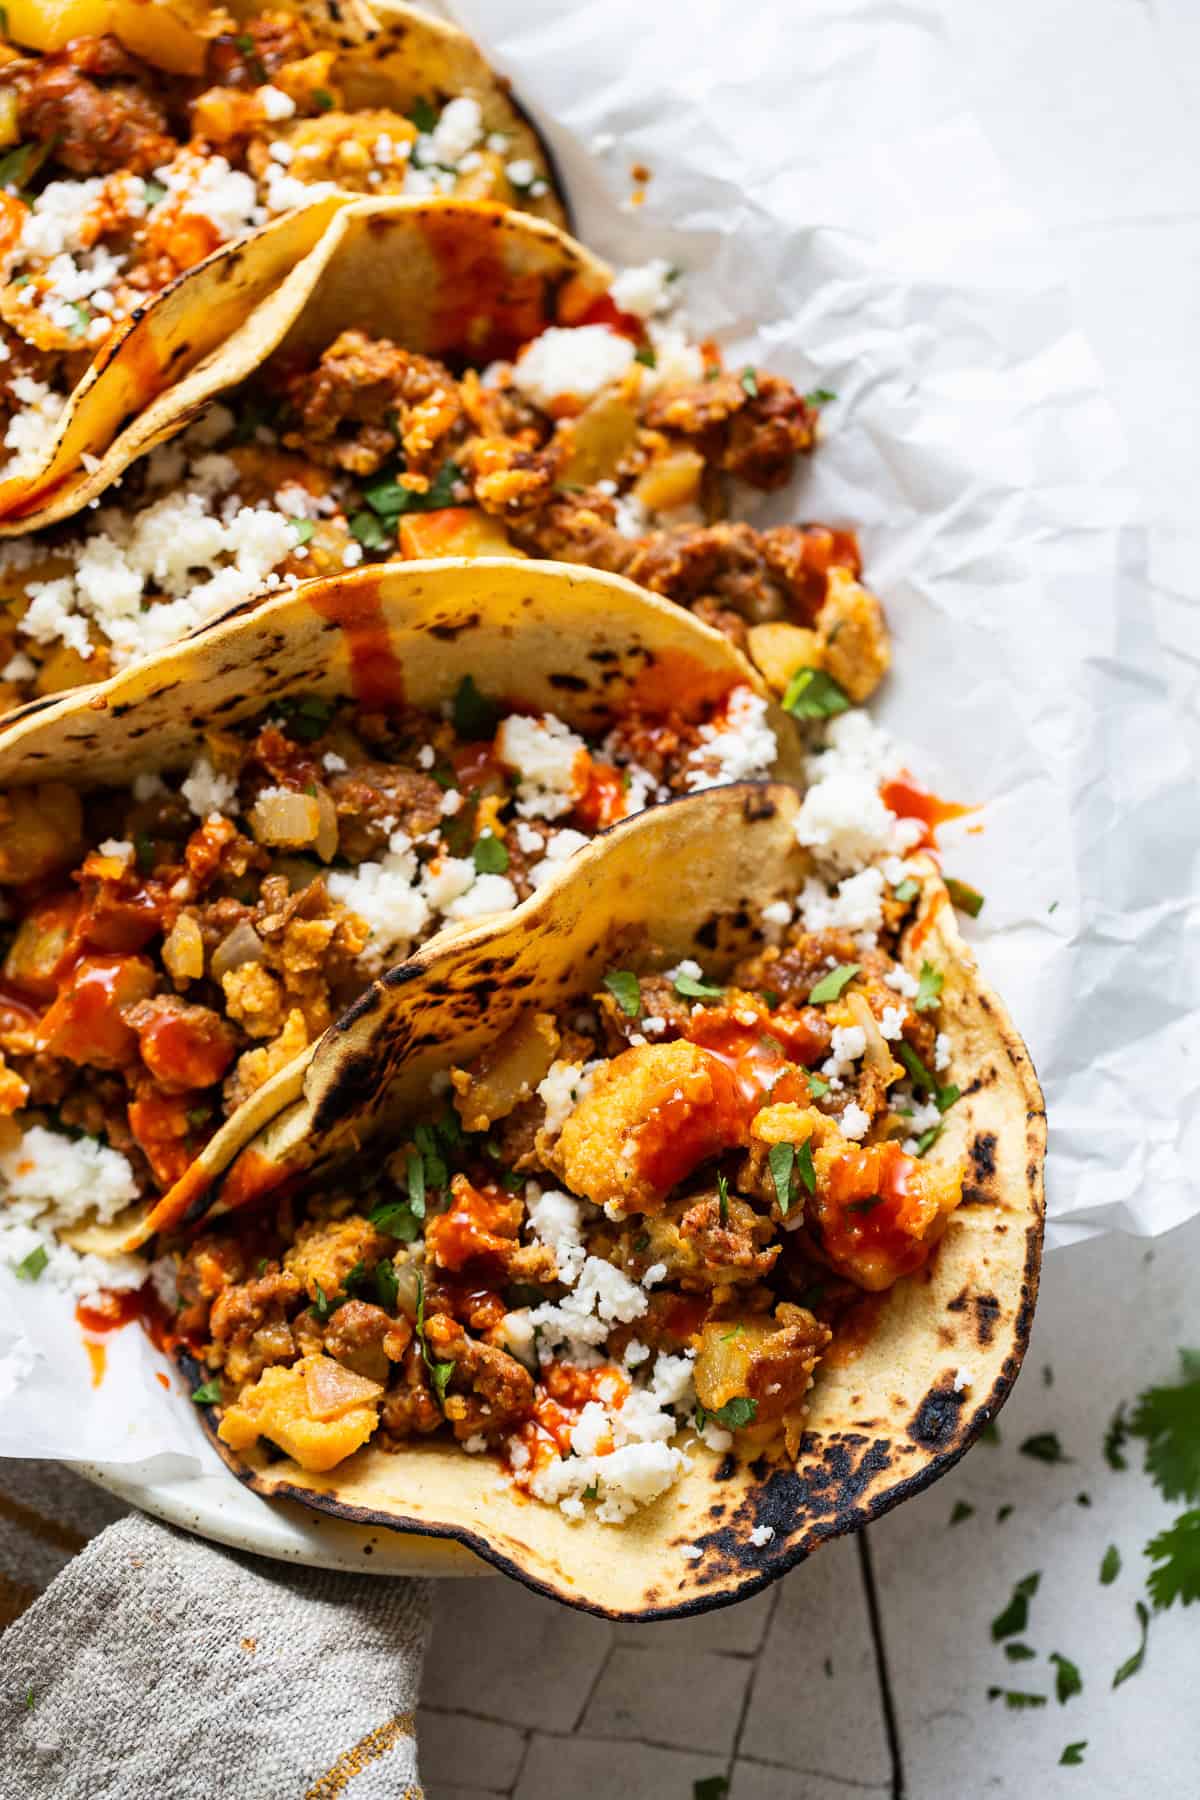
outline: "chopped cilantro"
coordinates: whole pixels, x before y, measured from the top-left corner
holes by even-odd
[[[823,671],[809,667],[800,667],[793,672],[782,699],[782,707],[792,716],[801,720],[816,720],[834,717],[848,710],[851,703],[846,693],[834,679]]]
[[[31,1282],[38,1280],[48,1264],[49,1258],[46,1248],[40,1243],[24,1257],[18,1264],[12,1265],[19,1280]]]
[[[1051,1653],[1048,1660],[1055,1666],[1056,1672],[1055,1686],[1056,1698],[1060,1704],[1065,1704],[1067,1700],[1083,1692],[1083,1683],[1078,1667],[1068,1658],[1056,1652]]]
[[[849,1204],[846,1209],[849,1213],[864,1215],[869,1213],[882,1203],[882,1196],[874,1195]]]
[[[404,1202],[387,1202],[374,1209],[368,1217],[376,1230],[405,1242],[413,1242],[420,1233],[419,1223],[410,1205]]]
[[[736,1430],[754,1421],[757,1413],[757,1404],[754,1399],[743,1396],[734,1396],[722,1406],[711,1410],[708,1416],[727,1429]]]
[[[973,1506],[965,1501],[959,1500],[954,1505],[949,1522],[953,1526],[973,1516],[975,1510]]]
[[[960,1097],[960,1090],[955,1084],[941,1085],[916,1052],[912,1046],[901,1040],[895,1044],[895,1053],[908,1072],[914,1087],[919,1091],[930,1095],[941,1112],[947,1111]]]
[[[430,1366],[439,1403],[444,1409],[446,1388],[456,1366],[453,1361],[432,1363]]]
[[[1037,1652],[1030,1646],[1018,1640],[1004,1644],[1004,1652],[1007,1660],[1012,1662],[1032,1660],[1036,1658]]]
[[[1048,1464],[1066,1463],[1073,1460],[1064,1453],[1057,1433],[1051,1431],[1031,1435],[1019,1445],[1020,1453]]]
[[[1087,1746],[1088,1740],[1080,1740],[1069,1744],[1065,1747],[1059,1760],[1061,1766],[1077,1766],[1083,1763],[1083,1752]]]
[[[192,1391],[191,1397],[196,1404],[205,1406],[221,1403],[221,1389],[219,1377],[212,1377]]]
[[[693,1784],[693,1800],[725,1800],[729,1790],[729,1779],[723,1775],[714,1775],[695,1780]]]
[[[74,320],[69,328],[72,335],[77,336],[85,335],[95,315],[89,306],[83,302],[76,301],[69,303],[74,316]]]
[[[718,1173],[717,1180],[719,1216],[720,1223],[723,1227],[728,1224],[729,1215],[728,1184],[726,1176],[722,1173]]]
[[[996,1523],[1002,1523],[1011,1515],[1014,1509],[1012,1505],[1007,1503],[1002,1505],[997,1509],[996,1518]]]
[[[449,1177],[447,1165],[439,1148],[435,1130],[421,1123],[414,1132],[414,1142],[421,1157],[423,1169],[423,1185],[420,1191],[423,1203],[425,1188],[440,1189],[447,1184]],[[410,1200],[419,1216],[423,1216],[412,1196],[410,1190]],[[414,1173],[410,1166],[407,1172],[410,1182]]]
[[[791,1184],[796,1153],[795,1146],[789,1143],[776,1143],[771,1146],[768,1155],[768,1164],[780,1210],[786,1217],[791,1203]]]
[[[321,736],[327,728],[336,708],[336,702],[316,695],[305,695],[300,697],[287,697],[277,702],[277,710],[282,715],[288,735],[295,741],[312,742]]]
[[[212,1117],[212,1107],[207,1105],[199,1105],[188,1110],[185,1115],[188,1124],[194,1128],[198,1128],[206,1123]]]
[[[638,977],[630,970],[613,970],[606,973],[603,979],[604,985],[616,1001],[621,1010],[627,1017],[636,1019],[641,1016],[642,1006]]]
[[[288,520],[297,535],[297,547],[305,545],[312,539],[315,531],[315,523],[310,519],[293,517]]]
[[[249,34],[238,34],[234,40],[236,47],[249,56],[255,52],[255,39]]]
[[[481,835],[474,845],[472,854],[475,869],[478,874],[502,874],[509,868],[509,855],[504,842],[489,831]]]
[[[1200,1500],[1200,1351],[1181,1350],[1180,1355],[1184,1380],[1178,1385],[1152,1387],[1140,1396],[1128,1425],[1129,1433],[1146,1441],[1145,1467],[1166,1499]]]
[[[433,132],[436,127],[438,116],[437,110],[427,99],[419,98],[410,108],[407,116],[419,133],[427,135]]]
[[[395,521],[404,514],[442,509],[453,504],[455,487],[464,478],[461,468],[451,460],[447,460],[441,467],[427,490],[419,492],[402,484],[391,474],[363,489],[363,496],[371,510],[395,529]]]
[[[911,877],[906,877],[893,890],[893,897],[897,902],[908,903],[917,896],[920,890],[920,884]]]
[[[439,1404],[444,1408],[446,1387],[456,1365],[453,1361],[435,1362],[430,1352],[425,1334],[425,1287],[423,1274],[417,1273],[417,1302],[415,1324],[416,1334],[421,1345],[423,1360],[433,1379],[434,1388]]]
[[[732,1330],[722,1335],[721,1341],[725,1342],[732,1340],[745,1333],[745,1325],[740,1321],[734,1325]]]
[[[673,984],[677,994],[685,998],[710,999],[721,999],[724,994],[724,988],[703,981],[687,974],[681,974],[674,978]]]
[[[1117,1547],[1110,1544],[1105,1551],[1100,1565],[1099,1578],[1101,1585],[1107,1586],[1112,1584],[1120,1573],[1121,1565],[1121,1557]]]
[[[634,361],[643,366],[653,369],[657,367],[657,358],[655,350],[650,345],[643,345],[636,349],[634,355]]]
[[[1092,1503],[1089,1495],[1085,1492],[1080,1492],[1076,1497],[1076,1504],[1082,1507],[1090,1508]]]
[[[326,88],[312,89],[311,99],[319,111],[331,111],[334,107],[334,97]]]
[[[917,1012],[933,1011],[939,1004],[944,982],[944,974],[928,961],[924,961],[920,971],[917,995],[914,1000],[914,1007]]]
[[[651,1240],[648,1232],[642,1230],[633,1240],[632,1246],[635,1252],[642,1253],[649,1249]]]
[[[924,1156],[941,1135],[944,1126],[940,1123],[927,1129],[916,1139],[915,1153],[918,1158]]]
[[[582,1497],[586,1499],[590,1499],[594,1500],[598,1498],[598,1482],[594,1479],[583,1491]]]
[[[998,1426],[994,1419],[988,1421],[980,1430],[977,1441],[981,1443],[997,1444],[1001,1441]]]
[[[807,1139],[798,1149],[796,1159],[796,1171],[809,1195],[814,1195],[816,1190],[816,1179],[813,1164],[811,1141]]]
[[[33,1689],[28,1689],[26,1696],[25,1705],[27,1710],[33,1710],[35,1703],[35,1694]],[[7,25],[5,21],[3,29],[7,30]]]
[[[998,1642],[1008,1637],[1014,1637],[1024,1632],[1028,1623],[1029,1601],[1037,1592],[1041,1575],[1035,1572],[1017,1583],[1008,1604],[992,1622],[991,1633],[993,1640]]]
[[[426,1161],[419,1149],[412,1149],[406,1160],[406,1179],[409,1209],[416,1219],[424,1219],[426,1212]]]
[[[32,142],[18,145],[0,159],[0,189],[21,188],[29,178],[39,153],[39,144]]]
[[[377,516],[372,511],[362,510],[353,514],[349,521],[349,529],[357,541],[367,550],[385,551],[392,547],[395,532],[390,533],[386,531]]]
[[[1115,1470],[1127,1470],[1128,1464],[1122,1449],[1128,1438],[1128,1425],[1126,1420],[1124,1405],[1117,1408],[1113,1415],[1105,1434],[1103,1447],[1105,1459],[1110,1467]]]
[[[813,407],[818,407],[836,401],[837,394],[820,386],[806,393],[804,397],[806,404]]]
[[[1112,1688],[1115,1689],[1141,1670],[1144,1663],[1149,1623],[1149,1611],[1143,1602],[1139,1600],[1135,1605],[1141,1633],[1139,1645],[1135,1652],[1120,1665],[1113,1677]]]
[[[806,1076],[810,1092],[813,1097],[821,1098],[829,1093],[829,1084],[825,1079],[808,1070]]]
[[[818,1005],[836,1001],[849,983],[860,971],[860,964],[840,964],[823,976],[810,991],[809,1000],[810,1004]]]
[[[984,904],[984,896],[968,884],[951,877],[945,877],[945,885],[950,898],[955,907],[973,917],[978,916]]]
[[[336,1302],[331,1304],[320,1282],[315,1282],[316,1295],[312,1305],[312,1310],[319,1322],[325,1323],[336,1308]]]
[[[452,716],[456,734],[463,739],[476,741],[491,738],[495,732],[500,714],[499,708],[481,694],[472,676],[468,674],[462,678],[454,695]]]
[[[156,180],[143,177],[143,195],[146,207],[150,209],[159,204],[166,196],[167,190],[164,184]]]
[[[156,857],[156,851],[153,839],[145,833],[136,835],[134,842],[136,863],[140,872],[149,873],[155,865]]]
[[[1146,1546],[1146,1554],[1158,1565],[1149,1573],[1147,1585],[1156,1609],[1166,1609],[1178,1598],[1184,1606],[1200,1599],[1200,1509],[1191,1509],[1181,1514],[1171,1526],[1153,1538]]]
[[[1048,1704],[1047,1697],[1036,1693],[1003,1689],[997,1685],[987,1689],[988,1701],[1003,1697],[1007,1709],[1017,1711],[1041,1708]]]
[[[742,369],[739,378],[740,384],[744,392],[752,399],[758,397],[759,391],[757,375],[754,367],[748,365]]]

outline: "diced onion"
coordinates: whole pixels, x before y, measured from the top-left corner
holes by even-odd
[[[318,827],[315,840],[315,846],[318,856],[327,863],[336,855],[338,847],[338,815],[332,796],[323,786],[317,786]]]
[[[394,1263],[397,1285],[397,1294],[396,1298],[398,1309],[409,1318],[415,1320],[417,1312],[420,1280],[420,1270],[416,1260],[398,1260]]]
[[[214,979],[220,981],[226,973],[247,963],[262,961],[265,953],[263,944],[253,926],[247,921],[243,920],[233,928],[218,947],[213,956],[211,970]]]
[[[190,914],[180,913],[163,943],[162,956],[167,970],[177,983],[200,979],[204,972],[204,949],[202,933],[196,919]]]
[[[321,815],[317,799],[311,795],[273,788],[260,794],[248,816],[254,839],[263,846],[299,848],[315,843],[320,829]]]

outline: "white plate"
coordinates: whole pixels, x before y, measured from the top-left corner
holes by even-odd
[[[266,1501],[242,1484],[227,1469],[196,1426],[195,1457],[159,1456],[142,1463],[76,1462],[69,1467],[122,1500],[173,1525],[235,1549],[309,1566],[376,1575],[459,1577],[490,1575],[496,1571],[455,1542],[347,1524],[290,1502]]]

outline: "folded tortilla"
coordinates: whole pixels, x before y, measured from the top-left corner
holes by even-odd
[[[916,910],[899,948],[912,975],[929,959],[943,972],[942,1014],[955,1049],[950,1073],[961,1091],[926,1159],[933,1167],[966,1165],[962,1199],[922,1269],[871,1299],[871,1324],[820,1362],[796,1467],[743,1462],[694,1447],[692,1467],[668,1493],[617,1529],[571,1524],[556,1507],[533,1504],[498,1477],[495,1463],[448,1442],[410,1441],[395,1455],[367,1445],[328,1473],[312,1473],[258,1445],[237,1455],[213,1436],[228,1465],[257,1492],[361,1523],[456,1540],[535,1589],[603,1616],[644,1619],[678,1616],[747,1596],[840,1533],[867,1523],[950,1468],[1002,1405],[1018,1372],[1031,1327],[1041,1257],[1045,1123],[1042,1095],[1027,1051],[960,935],[936,867],[925,860]],[[814,865],[796,840],[797,792],[778,784],[741,784],[677,800],[612,828],[515,913],[430,945],[382,978],[318,1045],[288,1102],[232,1162],[208,1201],[207,1218],[319,1178],[365,1143],[372,1153],[428,1107],[431,1079],[477,1055],[523,1015],[589,995],[614,957],[636,968],[640,946],[662,967],[691,954],[716,978],[753,944],[762,906],[799,891]]]
[[[113,483],[133,460],[175,433],[212,394],[254,367],[223,359],[220,351],[262,303],[274,299],[263,330],[301,304],[325,259],[307,262],[337,214],[355,195],[323,197],[220,247],[146,302],[116,329],[71,396],[40,469],[0,480],[0,536],[19,534],[70,517]],[[303,13],[322,42],[339,49],[333,72],[351,110],[383,108],[405,113],[415,104],[467,96],[479,101],[485,132],[507,136],[512,160],[527,163],[548,187],[545,197],[522,199],[525,211],[558,224],[567,219],[547,153],[507,89],[465,33],[399,0],[351,1],[349,5],[313,4],[274,9]],[[8,37],[18,45],[52,52],[80,34],[112,32],[135,54],[176,73],[199,73],[214,11],[189,0],[146,6],[142,0],[68,0],[67,5],[20,0],[6,9]],[[416,210],[405,243],[426,304],[415,311],[413,348],[445,349],[445,344],[419,342],[421,323],[444,309],[460,317],[474,295],[463,292],[456,268],[431,264],[424,222],[441,201],[390,202]],[[514,274],[551,273],[557,278],[590,260],[571,241],[520,228],[502,243],[482,224],[500,262]],[[241,0],[229,10],[238,18],[264,9]],[[480,201],[486,215],[505,210]]]

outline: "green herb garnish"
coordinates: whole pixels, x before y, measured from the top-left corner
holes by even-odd
[[[719,1215],[720,1224],[724,1226],[728,1224],[729,1214],[728,1185],[726,1176],[722,1173],[718,1173],[717,1180]]]
[[[808,1070],[806,1077],[810,1092],[812,1096],[818,1098],[826,1096],[829,1092],[829,1084],[826,1080],[812,1072]]]
[[[18,1279],[30,1282],[37,1281],[48,1265],[49,1257],[45,1246],[39,1244],[18,1263],[12,1266]]]
[[[723,987],[711,984],[685,973],[681,973],[673,979],[673,985],[677,994],[685,998],[710,999],[720,1000],[724,994]]]
[[[757,1404],[754,1399],[743,1396],[734,1396],[721,1407],[711,1410],[708,1416],[727,1429],[736,1430],[754,1421],[757,1413]]]
[[[1120,1665],[1113,1677],[1112,1688],[1115,1689],[1141,1670],[1144,1663],[1148,1634],[1149,1612],[1144,1603],[1139,1600],[1135,1606],[1141,1634],[1139,1646],[1133,1654]]]
[[[636,349],[634,355],[634,361],[643,366],[653,369],[657,367],[657,358],[655,350],[651,346],[643,345]]]
[[[436,127],[438,116],[437,110],[427,99],[419,98],[411,107],[407,115],[410,121],[422,135],[430,135]]]
[[[1059,1760],[1061,1766],[1078,1766],[1084,1762],[1083,1753],[1087,1746],[1088,1740],[1080,1740],[1069,1744],[1065,1747]]]
[[[480,836],[475,842],[472,853],[475,870],[480,874],[502,874],[509,868],[509,857],[507,849],[503,841],[489,831]]]
[[[999,1642],[1006,1638],[1018,1636],[1025,1631],[1028,1621],[1030,1599],[1036,1594],[1040,1580],[1040,1574],[1035,1572],[1017,1583],[1008,1604],[992,1622],[991,1633],[993,1640]]]
[[[333,95],[327,89],[317,88],[312,91],[311,97],[313,102],[320,111],[328,111],[333,110],[335,104]]]
[[[893,890],[893,898],[898,902],[907,903],[916,897],[920,891],[920,885],[914,878],[906,877]]]
[[[293,517],[288,521],[297,534],[297,548],[306,545],[312,538],[315,531],[315,522],[306,518],[299,518]]]
[[[205,1406],[221,1403],[221,1387],[219,1377],[212,1377],[192,1391],[191,1397],[196,1404]]]
[[[748,365],[742,369],[739,377],[740,385],[749,398],[757,398],[759,393],[758,381],[756,371],[753,366]]]
[[[481,694],[472,676],[468,674],[462,678],[454,695],[452,717],[456,734],[462,739],[474,742],[493,737],[500,715],[499,708]]]
[[[824,671],[809,667],[801,667],[793,672],[783,696],[782,707],[792,716],[801,720],[816,720],[834,717],[846,712],[851,704],[849,697],[838,683]]]
[[[1056,1652],[1049,1655],[1049,1661],[1056,1667],[1056,1698],[1060,1704],[1065,1704],[1067,1700],[1082,1693],[1083,1689],[1082,1679],[1077,1666],[1068,1658]]]
[[[950,1525],[955,1525],[966,1520],[974,1515],[975,1509],[972,1505],[959,1499],[954,1505],[949,1521]]]
[[[413,1242],[420,1233],[420,1225],[410,1205],[405,1202],[387,1202],[374,1209],[369,1216],[371,1224],[380,1232],[406,1242]]]
[[[349,528],[353,536],[365,549],[375,551],[386,551],[393,545],[395,532],[387,533],[377,516],[371,511],[363,510],[353,514],[349,521]]]
[[[1047,1696],[1029,1692],[1006,1690],[998,1686],[992,1686],[986,1691],[989,1701],[1003,1697],[1007,1709],[1017,1711],[1034,1709],[1045,1707],[1048,1703]]]
[[[813,407],[818,407],[833,402],[838,398],[835,392],[819,387],[808,392],[804,397],[806,404]]]
[[[920,970],[917,994],[914,999],[914,1009],[918,1012],[926,1012],[934,1010],[938,1006],[944,983],[944,976],[942,972],[926,960]]]
[[[1057,1434],[1051,1431],[1032,1435],[1023,1441],[1019,1447],[1020,1453],[1048,1464],[1068,1463],[1072,1460],[1064,1452]]]
[[[630,970],[613,970],[606,973],[603,979],[603,984],[616,1001],[621,1010],[627,1017],[636,1019],[641,1016],[642,1007],[638,977]]]
[[[945,885],[952,903],[960,910],[972,917],[978,916],[985,902],[982,894],[968,884],[951,877],[945,877]]]
[[[830,971],[818,981],[809,994],[809,1003],[816,1005],[824,1004],[838,999],[847,985],[860,971],[860,964],[840,964]]]
[[[795,1146],[790,1143],[776,1143],[771,1146],[768,1155],[768,1164],[780,1210],[786,1217],[791,1203],[791,1184],[796,1153]]]

